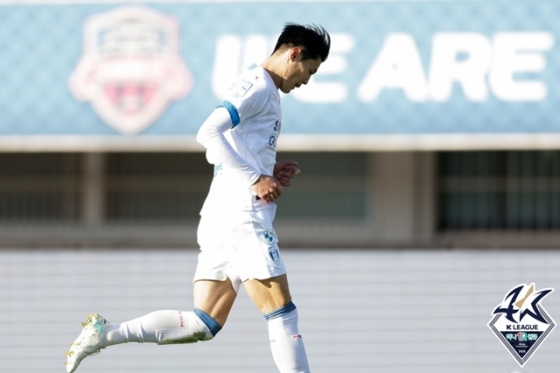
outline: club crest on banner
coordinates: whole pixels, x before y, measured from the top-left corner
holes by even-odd
[[[143,130],[155,122],[164,112],[171,102],[187,95],[193,86],[193,78],[179,52],[179,22],[172,16],[160,13],[145,7],[129,6],[92,16],[86,20],[83,30],[83,55],[70,78],[69,85],[70,90],[76,99],[89,102],[97,114],[108,124],[118,131],[125,134],[134,134]]]
[[[489,327],[510,353],[520,366],[524,365],[549,335],[556,325],[554,321],[548,314],[541,304],[542,299],[555,290],[552,288],[543,289],[536,291],[534,282],[531,284],[521,284],[516,286],[507,293],[501,303],[495,307],[492,318],[488,324]]]

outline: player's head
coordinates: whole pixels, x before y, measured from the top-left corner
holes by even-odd
[[[329,53],[331,40],[329,34],[323,27],[314,25],[301,25],[293,23],[287,23],[278,39],[275,47],[273,53],[283,48],[298,47],[302,48],[302,60],[321,58],[320,59],[323,63],[327,58]]]
[[[309,79],[318,69],[321,64],[327,59],[330,49],[331,39],[327,31],[322,27],[314,25],[302,25],[291,23],[287,23],[278,39],[272,55],[282,57],[285,63],[280,74],[283,79],[279,87],[284,93],[288,93],[294,88],[308,83]]]

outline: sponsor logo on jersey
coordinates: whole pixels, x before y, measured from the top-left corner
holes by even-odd
[[[83,54],[70,79],[69,88],[76,99],[89,102],[97,114],[109,125],[121,133],[130,134],[138,133],[152,124],[164,113],[171,101],[176,100],[188,94],[193,86],[193,78],[179,52],[179,22],[171,16],[144,7],[128,6],[90,17],[86,20],[83,30]]]
[[[549,288],[536,291],[534,282],[530,285],[524,284],[517,285],[506,294],[502,302],[493,311],[493,316],[488,325],[491,330],[510,353],[520,366],[524,365],[549,335],[556,325],[554,321],[548,314],[541,303],[544,297],[553,292],[554,288]]]
[[[276,243],[277,242],[276,237],[273,232],[272,232],[268,230],[263,230],[259,235],[260,240],[266,244],[268,245],[272,245]]]

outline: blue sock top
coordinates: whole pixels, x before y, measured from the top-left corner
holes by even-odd
[[[296,309],[296,308],[295,304],[291,301],[289,303],[284,306],[277,309],[268,313],[264,314],[264,317],[268,320],[274,319],[289,313]]]
[[[222,326],[214,319],[208,314],[204,311],[198,308],[194,308],[193,312],[201,319],[208,328],[213,336],[215,336],[222,328]]]

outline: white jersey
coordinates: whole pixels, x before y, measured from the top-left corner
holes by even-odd
[[[213,213],[225,210],[240,210],[249,211],[270,208],[273,204],[266,204],[257,198],[251,186],[261,174],[272,175],[276,159],[276,150],[278,138],[281,130],[281,111],[280,96],[277,88],[267,71],[260,66],[252,65],[239,76],[231,87],[222,105],[229,113],[233,126],[222,134],[231,147],[244,162],[246,166],[245,170],[252,170],[247,177],[248,172],[243,173],[235,167],[226,165],[220,158],[220,153],[208,146],[207,151],[207,160],[214,165],[214,176],[209,192],[202,209],[201,214]]]

